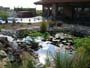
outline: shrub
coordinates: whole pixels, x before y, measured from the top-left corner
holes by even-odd
[[[84,47],[80,47],[75,51],[77,51],[73,59],[73,61],[72,68],[88,68],[89,66],[89,57],[90,57],[88,53],[87,53],[85,48]]]
[[[17,37],[22,38],[23,38],[29,35],[30,33],[30,31],[26,29],[22,30],[17,31]]]
[[[34,58],[27,52],[23,52],[22,59],[22,64],[21,68],[35,68]]]
[[[66,53],[62,55],[62,53],[60,52],[56,52],[54,56],[50,53],[49,52],[49,56],[50,54],[53,59],[53,60],[52,62],[50,58],[49,60],[50,64],[50,66],[46,67],[47,68],[49,67],[54,68],[72,68],[72,58],[69,58],[69,57]],[[51,62],[50,63],[50,61],[51,61]],[[48,62],[47,61],[47,63],[48,63]],[[47,66],[47,65],[46,64],[46,66]]]
[[[72,56],[68,56],[69,54],[66,53],[62,56],[62,53],[59,52],[59,53],[56,53],[56,55],[55,56],[52,56],[54,60],[54,61],[53,61],[54,63],[52,64],[52,62],[50,62],[51,63],[51,68],[88,68],[90,66],[90,60],[89,59],[90,59],[90,55],[87,53],[86,49],[84,47],[79,47],[78,49],[76,49],[76,52],[74,54],[72,54]],[[49,61],[51,60],[49,59]],[[48,67],[45,67],[48,68]],[[47,65],[46,65],[47,66]],[[53,65],[54,65],[54,66]]]
[[[47,32],[43,33],[43,35],[44,39],[48,39],[50,35],[48,32]]]
[[[31,31],[29,35],[30,36],[34,37],[41,36],[42,36],[42,33],[35,31]]]
[[[48,26],[47,22],[42,22],[40,27],[40,31],[43,33],[47,31]]]
[[[77,56],[79,61],[78,63],[79,65],[74,65],[78,67],[79,66],[79,68],[87,68],[88,65],[90,64],[90,37],[85,37],[85,38],[78,38],[74,40],[75,46],[77,48],[77,52],[80,52],[78,53],[78,56]],[[79,65],[82,65],[81,67]],[[76,60],[77,61],[77,60]],[[77,63],[77,62],[76,63]],[[86,66],[86,67],[85,67]]]
[[[21,56],[22,61],[21,65],[20,63],[13,62],[15,63],[8,62],[7,65],[6,64],[4,68],[35,68],[35,64],[34,57],[32,56],[27,52],[23,52]]]
[[[78,38],[74,40],[75,46],[76,48],[83,47],[89,52],[90,52],[90,37],[86,37],[84,38]]]

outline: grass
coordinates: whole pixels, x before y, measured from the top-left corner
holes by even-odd
[[[89,52],[90,52],[90,37],[86,37],[84,38],[78,38],[74,39],[75,46],[76,48],[83,47]]]
[[[89,56],[86,51],[85,48],[81,47],[80,46],[77,50],[77,52],[74,58],[74,60],[72,66],[74,68],[88,68],[89,64]]]
[[[35,59],[27,52],[23,52],[21,56],[22,61],[21,65],[20,63],[11,63],[9,61],[5,67],[6,68],[35,68],[35,64],[33,59]]]
[[[35,68],[34,62],[33,58],[34,59],[28,52],[24,52],[22,55],[22,67],[20,68]]]
[[[46,22],[41,22],[40,29],[41,32],[43,33],[47,32],[48,27],[48,23]]]
[[[68,60],[67,55],[64,55],[64,59],[62,59],[62,56],[61,58],[60,53],[56,53],[55,58],[54,56],[54,61],[53,62],[55,63],[51,64],[51,68],[88,68],[89,66],[89,56],[86,52],[86,50],[82,47],[81,47],[77,49],[75,54],[73,58],[71,59],[69,58]],[[47,66],[46,68],[48,68]],[[53,67],[53,65],[54,65],[54,66]]]
[[[60,53],[56,53],[55,57],[53,58],[54,60],[53,62],[55,62],[53,64],[51,63],[50,65],[52,65],[52,66],[51,66],[52,68],[89,68],[90,67],[90,37],[85,37],[85,38],[77,38],[77,39],[74,39],[74,41],[76,46],[75,47],[76,47],[75,53],[72,58],[67,58],[67,55],[66,54],[63,56],[64,59],[63,60]],[[48,68],[47,66],[46,68]],[[50,61],[50,58],[49,61]],[[54,64],[55,64],[55,65]],[[53,65],[54,65],[54,66]]]

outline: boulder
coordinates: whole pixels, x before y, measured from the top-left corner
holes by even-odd
[[[9,46],[9,42],[6,37],[0,37],[0,46],[2,47]]]

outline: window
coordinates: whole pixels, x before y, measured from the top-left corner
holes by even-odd
[[[58,7],[58,12],[62,14],[63,12],[63,7]]]
[[[81,12],[82,8],[78,8],[78,12]]]
[[[87,12],[90,10],[90,8],[84,8],[84,11]]]

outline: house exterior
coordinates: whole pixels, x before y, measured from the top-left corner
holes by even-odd
[[[61,20],[68,23],[81,24],[85,25],[90,26],[90,0],[42,0],[34,3],[36,4],[43,5],[43,16],[50,19],[55,20]]]

